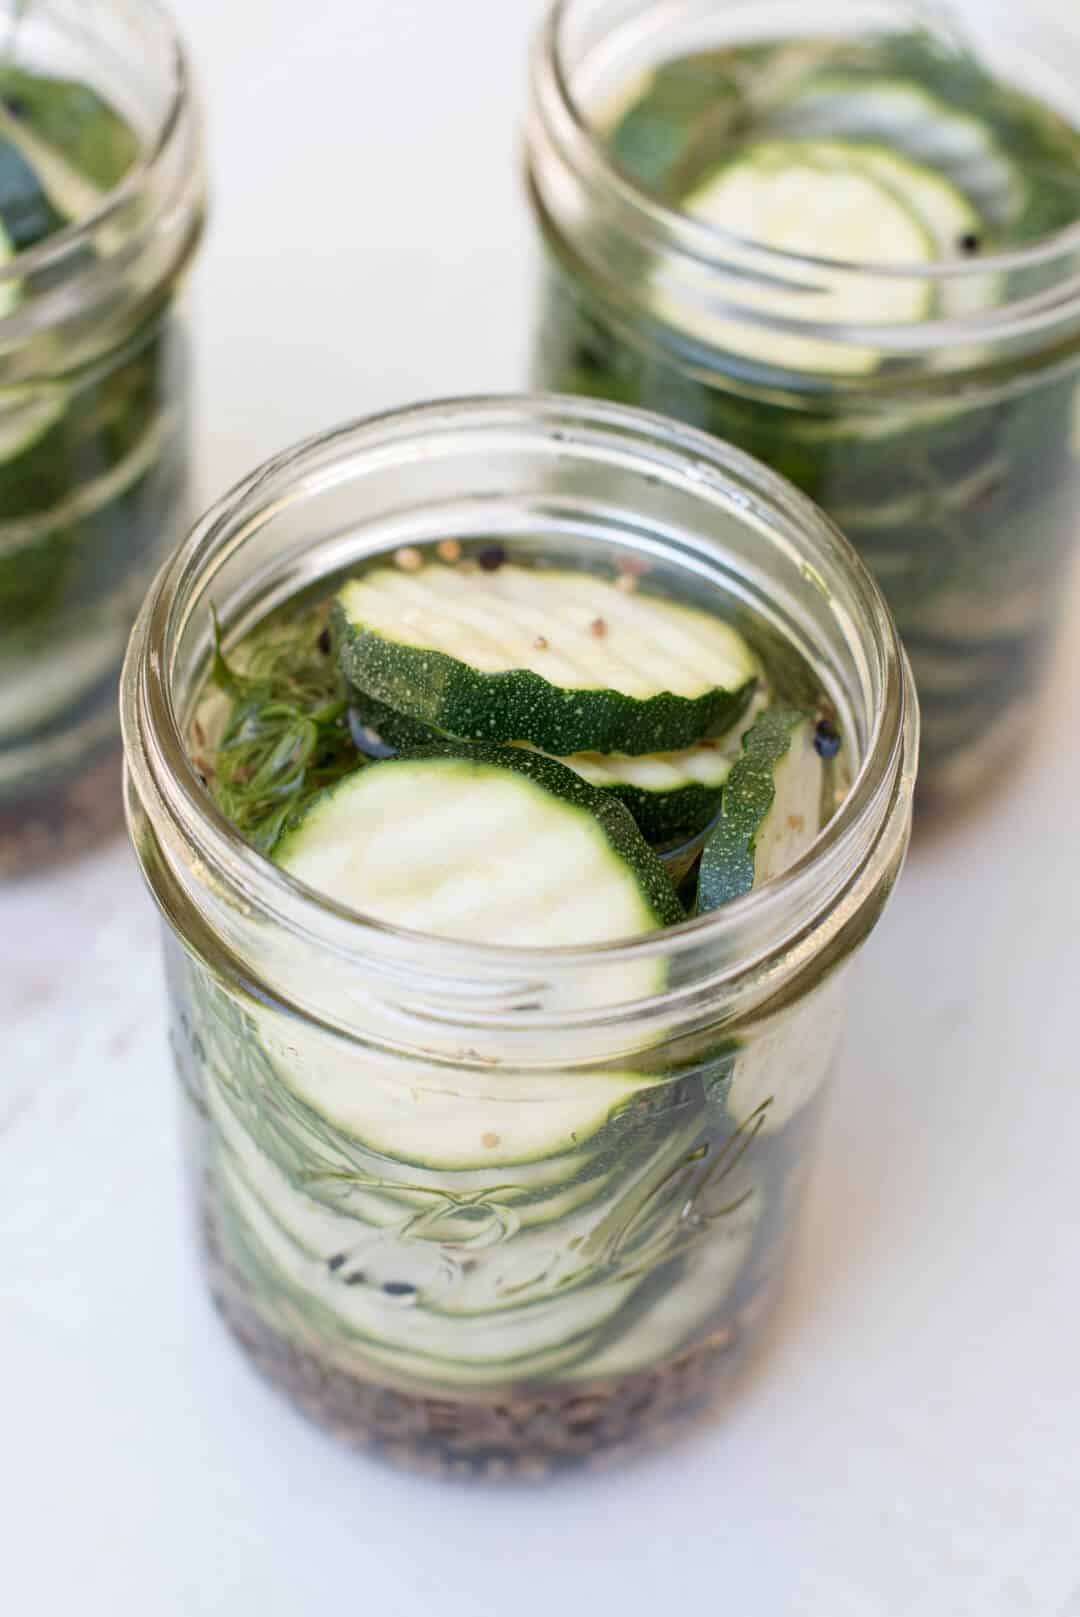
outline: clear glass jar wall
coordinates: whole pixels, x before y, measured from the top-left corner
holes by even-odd
[[[914,7],[872,0],[794,5],[783,0],[561,1],[537,46],[528,129],[529,184],[548,264],[533,367],[536,384],[662,410],[741,446],[787,475],[826,508],[874,569],[893,609],[914,668],[923,713],[919,800],[926,813],[962,806],[1016,766],[1031,730],[1080,524],[1080,133],[1080,32],[1050,8]],[[782,206],[785,182],[805,219],[812,185],[833,186],[835,224],[810,257],[774,242],[802,238]],[[879,202],[867,261],[859,258],[868,198]],[[935,243],[911,216],[916,204],[949,240]],[[771,206],[772,246],[747,228]],[[748,139],[758,155],[737,169]],[[859,185],[854,227],[845,211]],[[928,262],[913,261],[925,239]]]
[[[116,693],[125,644],[142,597],[163,556],[188,526],[188,370],[186,342],[174,309],[177,287],[199,239],[203,208],[197,121],[182,52],[166,16],[144,0],[106,0],[89,8],[72,0],[38,0],[5,13],[0,68],[0,877],[79,851],[121,821],[120,756]]]
[[[598,402],[514,399],[449,403],[379,419],[312,441],[263,468],[211,510],[156,582],[133,633],[122,689],[130,826],[144,874],[164,914],[172,1040],[188,1124],[195,1197],[211,1286],[222,1315],[258,1366],[302,1407],[342,1437],[424,1470],[504,1476],[610,1456],[667,1433],[724,1385],[774,1298],[810,1154],[843,1003],[845,964],[879,917],[907,847],[916,742],[913,688],[890,621],[867,572],[808,502],[745,457],[678,425]],[[622,944],[554,951],[430,939],[369,921],[300,885],[246,844],[213,804],[189,757],[187,737],[213,651],[212,608],[229,646],[279,605],[385,551],[477,534],[587,567],[620,555],[646,560],[660,586],[739,608],[765,633],[811,660],[850,742],[855,782],[811,852],[776,881],[708,917]]]

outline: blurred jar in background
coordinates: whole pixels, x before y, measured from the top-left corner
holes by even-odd
[[[794,6],[781,0],[563,1],[554,8],[535,54],[528,132],[529,183],[549,265],[533,375],[538,385],[647,406],[705,428],[761,457],[822,504],[875,570],[896,617],[915,671],[923,722],[919,801],[923,814],[962,805],[1014,768],[1036,721],[1036,702],[1060,615],[1080,512],[1080,359],[1080,35],[1041,8],[951,7],[951,27],[929,33],[921,10],[880,0]]]
[[[178,286],[199,241],[204,211],[198,125],[183,53],[164,13],[144,0],[38,0],[5,16],[0,54],[0,877],[83,850],[120,821],[120,783],[117,684],[127,633],[156,565],[182,532],[188,516],[188,371],[186,343],[174,309]]]

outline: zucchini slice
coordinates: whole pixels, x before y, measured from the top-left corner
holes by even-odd
[[[400,1160],[369,1148],[316,1111],[297,1091],[319,1086],[305,1076],[305,1067],[325,1073],[332,1059],[325,1044],[298,1050],[294,1039],[292,1067],[286,1068],[283,1051],[278,1057],[282,1070],[294,1073],[292,1089],[261,1047],[257,1047],[257,1071],[266,1082],[253,1092],[248,1079],[239,1093],[233,1091],[235,1067],[225,1082],[215,1067],[208,1069],[206,1091],[213,1122],[229,1146],[240,1132],[250,1139],[251,1147],[311,1198],[363,1223],[389,1223],[389,1206],[412,1212],[428,1211],[446,1197],[451,1166],[453,1195],[462,1206],[503,1206],[518,1225],[549,1221],[601,1192],[611,1165],[608,1156],[583,1148],[515,1165],[509,1174],[497,1148],[484,1144],[484,1163],[463,1168],[441,1162],[442,1141],[434,1140],[435,1163]],[[381,1067],[360,1057],[351,1064],[352,1085],[388,1086],[391,1079],[407,1088],[412,1073],[398,1068],[388,1077]],[[528,1086],[514,1079],[518,1102],[543,1102],[545,1091],[538,1082]],[[408,1096],[421,1127],[424,1091]],[[380,1116],[381,1088],[362,1119]],[[474,1098],[475,1086],[468,1081],[462,1100]],[[255,1032],[249,1029],[244,1036],[255,1051]],[[354,1117],[360,1107],[353,1096],[349,1116]],[[622,1137],[610,1141],[614,1152]]]
[[[720,803],[722,789],[741,750],[742,737],[769,703],[769,694],[761,680],[735,725],[722,736],[712,737],[687,750],[633,756],[622,754],[577,753],[558,760],[599,790],[619,800],[629,810],[643,835],[652,845],[680,843],[704,830],[715,815]],[[672,870],[670,857],[664,856],[665,867]]]
[[[606,1276],[599,1272],[593,1284],[582,1283],[538,1300],[478,1314],[447,1313],[439,1306],[444,1294],[461,1283],[461,1263],[435,1243],[405,1242],[388,1233],[373,1233],[345,1253],[310,1243],[318,1232],[306,1219],[303,1234],[290,1228],[246,1183],[234,1164],[219,1155],[215,1171],[231,1208],[273,1263],[303,1298],[326,1309],[381,1357],[400,1350],[425,1356],[449,1369],[456,1364],[486,1368],[493,1379],[502,1371],[517,1375],[534,1356],[561,1347],[593,1331],[608,1320],[641,1279],[638,1274]]]
[[[683,210],[737,237],[783,252],[815,255],[858,264],[906,264],[917,270],[937,257],[933,237],[916,209],[840,142],[769,141],[756,142],[744,155],[713,172],[682,199]],[[788,318],[850,323],[912,324],[924,320],[930,312],[933,291],[916,277],[899,276],[868,284],[865,277],[834,277],[834,284],[817,292],[798,292],[754,280],[753,274],[731,285],[731,297],[741,305]],[[712,344],[785,369],[863,374],[878,367],[879,350],[706,314],[694,315],[695,331]],[[687,326],[686,299],[663,292],[658,312],[676,326]],[[740,255],[734,245],[727,254],[737,269]]]
[[[565,1380],[611,1379],[651,1369],[699,1335],[727,1302],[747,1262],[760,1214],[760,1199],[752,1198],[732,1215],[727,1227],[720,1226],[700,1236],[697,1247],[687,1253],[681,1263],[664,1267],[667,1284],[647,1307],[640,1307],[633,1298],[601,1342],[564,1373]]]
[[[965,240],[984,241],[986,234],[985,221],[967,196],[947,175],[900,153],[869,142],[849,149],[882,184],[886,185],[919,217],[931,236],[937,260],[959,259]],[[970,274],[938,281],[933,301],[941,317],[958,318],[989,308],[998,300],[1003,279],[999,274]]]
[[[775,1134],[810,1104],[828,1079],[841,1032],[847,974],[842,969],[787,1012],[775,1013],[758,1033],[740,1040],[726,1102],[728,1113],[738,1125],[760,1116],[760,1134]]]
[[[817,748],[814,718],[797,710],[774,708],[761,715],[744,736],[743,751],[724,788],[720,818],[703,849],[697,899],[701,912],[711,910],[744,894],[782,872],[808,849],[821,827],[825,768]]]
[[[731,1297],[749,1258],[766,1204],[758,1167],[745,1147],[752,1135],[738,1127],[724,1138],[712,1142],[710,1151],[689,1153],[674,1174],[669,1167],[646,1219],[628,1227],[619,1248],[620,1261],[643,1272],[643,1284],[575,1369],[574,1379],[625,1375],[654,1365],[697,1335]]]
[[[554,760],[520,749],[453,744],[385,760],[355,771],[314,799],[284,831],[271,851],[274,860],[300,880],[377,919],[435,936],[529,947],[589,944],[633,936],[685,918],[666,874],[625,809]]]
[[[679,751],[633,756],[622,754],[579,753],[560,760],[593,787],[626,806],[644,836],[653,842],[700,830],[714,816],[720,801],[721,789],[735,762],[729,743],[719,737]]]
[[[433,562],[412,573],[383,566],[350,581],[339,591],[335,604],[335,626],[343,671],[351,684],[404,714],[464,740],[524,741],[558,756],[584,751],[643,753],[681,749],[730,726],[744,705],[758,670],[752,653],[736,630],[712,615],[640,592],[623,594],[612,581],[586,573],[535,570],[507,564],[487,573]]]
[[[8,390],[0,414],[0,464],[6,466],[40,441],[61,418],[65,410],[66,398],[63,388],[51,385],[46,387],[30,387]],[[6,258],[0,235],[0,263]]]
[[[320,1064],[300,1063],[282,1071],[283,1081],[334,1129],[399,1163],[444,1170],[512,1169],[506,1188],[513,1192],[519,1166],[566,1155],[568,1179],[573,1171],[573,1154],[621,1112],[640,1090],[651,1087],[657,1080],[647,1072],[548,1073],[526,1080],[493,1068],[481,1073],[458,1073],[440,1083],[429,1068],[402,1063],[390,1072],[356,1053]],[[582,1173],[588,1171],[589,1163],[581,1156],[578,1161]]]
[[[665,841],[703,829],[719,807],[721,789],[735,759],[747,714],[725,736],[708,738],[689,748],[649,754],[583,752],[561,757],[557,760],[595,788],[623,803],[650,844]],[[438,731],[395,711],[386,704],[360,693],[352,707],[354,737],[360,750],[376,758],[387,756],[387,751],[405,751],[447,740]],[[757,711],[757,694],[748,711]],[[512,743],[530,749],[531,743]]]
[[[555,1376],[562,1366],[578,1358],[591,1336],[566,1342],[561,1348],[498,1365],[439,1358],[401,1346],[390,1347],[357,1330],[306,1283],[306,1275],[297,1278],[294,1261],[272,1234],[273,1254],[238,1207],[222,1181],[216,1215],[231,1260],[243,1274],[254,1305],[281,1333],[308,1341],[314,1353],[351,1374],[370,1376],[372,1365],[378,1363],[397,1377],[414,1379],[427,1388],[433,1385],[489,1387],[526,1377]],[[408,1318],[414,1311],[407,1307],[403,1317]]]
[[[1004,152],[991,125],[974,116],[955,110],[939,96],[908,80],[842,74],[809,76],[801,87],[769,110],[769,125],[798,138],[821,136],[879,142],[946,177],[972,201],[979,214],[1002,229],[1018,217],[1026,202],[1027,188],[1016,164]]]
[[[556,761],[516,749],[455,746],[369,764],[317,797],[279,839],[271,856],[292,875],[375,918],[433,935],[527,947],[587,944],[647,933],[685,917],[669,877],[621,804],[592,788]],[[429,1070],[382,1072],[359,1051],[327,1052],[321,1058],[280,1060],[282,1081],[331,1124],[387,1156],[434,1166],[475,1167],[524,1162],[575,1150],[655,1076],[647,1071],[548,1074],[528,1082],[491,1068],[440,1085]],[[662,987],[664,965],[647,958],[624,967],[626,999],[648,996]],[[586,1005],[593,1001],[592,973],[584,971],[574,979],[573,992]]]
[[[593,1247],[606,1248],[609,1227],[632,1215],[637,1184],[648,1184],[649,1156],[609,1179],[606,1194],[582,1202],[550,1220],[522,1230],[514,1213],[496,1198],[486,1202],[459,1196],[451,1178],[446,1195],[415,1207],[376,1199],[372,1218],[366,1212],[334,1208],[307,1195],[245,1139],[239,1130],[219,1143],[220,1158],[285,1232],[343,1283],[363,1264],[363,1252],[378,1252],[382,1267],[397,1260],[405,1274],[428,1256],[435,1257],[434,1282],[423,1302],[445,1314],[472,1317],[517,1309],[547,1295],[590,1282],[608,1264],[597,1262]],[[439,1261],[442,1254],[468,1256],[502,1245],[498,1263],[463,1264],[457,1273]]]

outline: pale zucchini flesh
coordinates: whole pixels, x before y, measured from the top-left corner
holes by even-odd
[[[776,876],[802,856],[821,830],[824,804],[824,766],[818,747],[814,717],[796,710],[772,709],[763,714],[744,736],[743,751],[725,786],[720,817],[702,852],[698,892],[699,909],[707,911],[740,896]]]
[[[524,741],[559,757],[582,751],[645,753],[683,748],[728,727],[744,704],[758,670],[751,652],[738,632],[715,616],[641,591],[623,593],[611,579],[591,574],[527,568],[508,563],[491,572],[430,563],[415,571],[379,566],[347,583],[338,593],[334,615],[342,668],[350,684],[400,712],[455,737],[493,742]]]
[[[434,1305],[444,1288],[454,1286],[457,1268],[436,1244],[402,1243],[378,1234],[358,1244],[339,1267],[332,1264],[338,1253],[308,1244],[314,1231],[307,1225],[303,1237],[289,1230],[226,1160],[218,1158],[217,1170],[230,1202],[277,1267],[290,1277],[297,1289],[335,1315],[342,1324],[372,1345],[374,1351],[422,1354],[450,1369],[455,1363],[485,1368],[490,1376],[515,1365],[525,1367],[534,1356],[548,1352],[595,1330],[611,1316],[638,1281],[637,1275],[598,1276],[570,1288],[515,1307],[498,1308],[477,1314],[450,1314]]]
[[[483,1200],[457,1196],[451,1177],[441,1201],[412,1207],[386,1202],[374,1217],[360,1216],[355,1208],[335,1208],[303,1192],[230,1123],[222,1132],[222,1162],[286,1233],[342,1284],[356,1285],[409,1280],[414,1288],[413,1301],[442,1313],[467,1317],[523,1307],[549,1294],[591,1284],[609,1268],[618,1235],[653,1189],[655,1153],[627,1150],[620,1167],[605,1178],[602,1193],[561,1214],[558,1219],[522,1228],[514,1211],[494,1197]],[[489,1262],[468,1261],[496,1246],[499,1250]]]
[[[389,1072],[351,1052],[315,1065],[298,1061],[282,1071],[283,1081],[332,1126],[382,1156],[431,1168],[508,1170],[511,1184],[520,1165],[567,1156],[586,1144],[657,1080],[645,1072],[551,1073],[532,1080],[516,1079],[513,1073],[448,1073],[441,1081],[428,1067],[400,1065]]]
[[[360,769],[314,800],[296,821],[285,828],[272,853],[276,862],[302,881],[373,918],[431,935],[521,947],[552,947],[610,941],[644,933],[683,917],[667,876],[624,809],[552,759],[518,749],[462,745],[400,756]]]
[[[923,167],[935,169],[970,199],[979,214],[1002,228],[1021,213],[1026,197],[1026,185],[1016,164],[1004,153],[989,123],[968,113],[955,111],[936,94],[907,81],[840,75],[810,78],[783,103],[770,108],[769,125],[799,138],[834,137],[880,142]]]
[[[654,844],[701,828],[711,819],[718,806],[721,788],[731,768],[741,727],[747,722],[745,712],[730,731],[683,749],[646,754],[584,752],[557,757],[557,761],[581,777],[589,785],[617,799],[628,809],[645,838]],[[448,739],[437,731],[362,693],[355,693],[351,710],[358,747],[376,759],[398,750],[406,751]],[[758,711],[756,694],[746,712]],[[530,748],[527,742],[510,744]]]
[[[934,259],[934,244],[928,228],[910,204],[836,143],[769,142],[759,143],[700,183],[682,202],[684,210],[738,239],[784,253],[822,257],[853,264],[909,265],[914,272]],[[932,294],[917,272],[872,283],[863,276],[825,275],[828,284],[807,294],[749,278],[729,280],[723,294],[738,306],[798,321],[852,324],[910,325],[927,318]],[[874,349],[798,331],[772,330],[766,325],[692,311],[693,331],[714,346],[786,369],[861,374],[876,368],[881,355]],[[677,296],[652,298],[653,309],[677,326],[687,327],[689,313]],[[741,253],[734,243],[724,251],[737,269]]]
[[[736,1123],[759,1118],[761,1131],[765,1136],[781,1130],[813,1102],[828,1078],[840,1036],[846,980],[844,972],[837,972],[788,1011],[775,1013],[764,1028],[740,1039],[733,1061],[731,1081],[726,1105]]]
[[[565,1373],[569,1380],[618,1378],[645,1370],[665,1360],[703,1331],[711,1317],[721,1314],[747,1261],[761,1213],[760,1195],[752,1192],[742,1204],[710,1225],[705,1224],[683,1252],[666,1260],[659,1277],[665,1282],[651,1306],[625,1321],[618,1315],[609,1339],[587,1349]]]
[[[359,770],[316,799],[280,839],[273,856],[292,876],[375,919],[431,935],[523,947],[553,947],[601,942],[648,933],[685,915],[669,877],[624,808],[552,760],[511,748],[460,747],[395,758]],[[391,1157],[447,1166],[511,1164],[573,1151],[654,1078],[648,1073],[547,1074],[525,1094],[512,1075],[486,1069],[439,1078],[428,1069],[400,1067],[384,1076],[358,1049],[314,1053],[308,1061],[298,1047],[282,1067],[283,1081],[336,1127]],[[663,967],[644,959],[625,968],[627,998],[661,988]],[[589,971],[575,979],[574,992],[589,994]]]
[[[751,173],[754,153],[803,150],[859,167],[925,228],[928,244],[928,340],[865,354],[866,370],[831,379],[828,352],[816,358],[777,330],[761,341],[739,276],[719,273],[719,263],[750,269],[724,239],[693,268],[690,253],[605,262],[585,249],[588,224],[560,220],[555,195],[545,225],[552,266],[543,330],[535,348],[537,384],[661,410],[740,446],[785,475],[825,509],[875,571],[911,653],[925,724],[919,784],[935,799],[934,779],[971,782],[980,761],[1001,756],[996,734],[1014,737],[1013,703],[1037,697],[1077,526],[1075,379],[1051,348],[1022,353],[976,332],[946,336],[940,321],[981,316],[1000,304],[1049,294],[1049,262],[988,268],[987,262],[1069,226],[1080,216],[1080,129],[1011,78],[1007,60],[992,66],[931,26],[923,30],[765,40],[696,52],[658,67],[597,125],[622,171],[664,205],[694,213],[718,186],[712,221],[720,232],[740,232],[721,182],[739,166]],[[751,287],[768,316],[811,314],[816,298]],[[747,304],[746,328],[727,345],[710,341],[708,311],[725,319],[731,304]],[[802,256],[839,257],[832,224],[807,230]],[[815,218],[810,174],[804,196],[790,211],[792,233]],[[955,772],[940,767],[955,748],[965,755]]]
[[[205,1074],[206,1105],[228,1144],[233,1142],[231,1122],[251,1136],[253,1147],[309,1195],[342,1212],[379,1225],[391,1221],[390,1207],[401,1213],[427,1211],[445,1198],[450,1171],[454,1196],[473,1205],[495,1203],[508,1207],[521,1224],[543,1222],[598,1193],[618,1143],[612,1139],[610,1152],[597,1152],[587,1139],[569,1151],[509,1165],[500,1160],[499,1148],[482,1144],[482,1159],[469,1165],[446,1161],[447,1145],[435,1132],[423,1129],[424,1114],[418,1108],[408,1156],[398,1158],[368,1146],[356,1131],[374,1127],[356,1091],[359,1085],[374,1084],[377,1096],[391,1081],[407,1082],[411,1072],[397,1066],[344,1058],[329,1040],[298,1041],[294,1031],[277,1038],[271,1018],[230,1020],[229,1048],[213,1049],[215,1012],[200,1015],[198,1025],[207,1051]],[[330,1073],[336,1071],[347,1089],[344,1126],[316,1109],[304,1096],[322,1097]],[[508,1075],[503,1082],[506,1104],[513,1098],[531,1113],[546,1100],[543,1080],[528,1084]],[[463,1109],[471,1094],[468,1083],[445,1093]],[[378,1117],[378,1097],[371,1111]]]

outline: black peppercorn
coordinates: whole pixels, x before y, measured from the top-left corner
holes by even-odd
[[[819,755],[824,759],[831,759],[837,755],[841,746],[841,738],[834,724],[828,718],[822,718],[817,724],[815,733],[814,746]]]
[[[476,559],[481,569],[487,572],[497,571],[506,561],[506,550],[501,544],[492,544],[481,549],[477,554]]]

